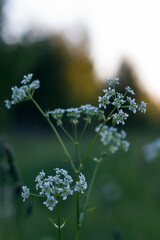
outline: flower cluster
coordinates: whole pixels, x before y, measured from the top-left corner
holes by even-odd
[[[117,128],[113,127],[109,127],[106,125],[105,124],[101,131],[99,135],[100,135],[100,139],[103,144],[104,145],[108,147],[108,151],[113,154],[121,147],[125,152],[127,152],[130,144],[129,143],[129,142],[124,139],[126,139],[126,135],[125,131],[118,132]],[[101,126],[101,125],[94,130],[97,132],[98,132]]]
[[[108,84],[110,85],[114,85],[119,84],[119,78],[109,78],[111,79],[107,79]]]
[[[23,186],[22,188],[22,192],[21,196],[23,197],[23,201],[24,201],[28,198],[30,193],[30,189],[28,188],[26,187],[28,186]]]
[[[112,115],[113,124],[117,123],[116,124],[122,123],[120,124],[124,125],[125,124],[125,120],[129,117],[129,114],[125,113],[121,108],[119,112]]]
[[[5,104],[8,109],[12,108],[11,107],[11,105],[13,105],[23,101],[29,100],[31,96],[33,96],[35,90],[39,88],[40,86],[40,82],[39,80],[35,80],[31,82],[33,75],[34,74],[28,74],[26,77],[26,75],[24,76],[22,81],[21,82],[22,86],[19,88],[16,86],[11,88],[12,92],[11,100],[5,100]]]
[[[53,110],[54,111],[49,111],[48,114],[52,114],[50,115],[57,121],[57,125],[62,125],[62,120],[65,110],[63,109],[58,109],[60,108]]]
[[[80,119],[81,110],[78,108],[68,108],[67,110],[66,108],[67,117],[69,117],[71,122],[74,124],[77,124],[78,122],[79,117]]]
[[[90,104],[85,104],[87,105],[82,105],[78,108],[60,109],[56,109],[52,111],[49,111],[48,114],[49,114],[57,121],[57,125],[62,125],[62,117],[63,119],[65,112],[66,114],[66,115],[70,120],[73,124],[77,124],[80,117],[84,115],[84,120],[88,122],[88,123],[92,123],[91,122],[92,117],[96,116],[98,119],[99,120],[103,120],[105,119],[104,112],[97,107],[93,106]]]
[[[75,186],[71,187],[71,185],[73,181],[72,177],[69,175],[67,171],[63,169],[55,168],[56,175],[55,176],[51,176],[45,177],[46,175],[44,171],[42,170],[36,178],[35,180],[36,184],[36,190],[39,190],[39,195],[41,196],[45,196],[46,198],[47,199],[43,202],[44,206],[45,204],[49,210],[52,211],[55,206],[58,202],[58,199],[62,198],[60,199],[66,200],[68,196],[69,195],[73,195],[73,191],[77,191],[83,194],[85,189],[87,188],[87,184],[84,176],[81,172],[79,176],[79,181],[77,181]],[[28,186],[23,186],[22,189],[23,190],[21,195],[22,195],[24,202],[29,196],[29,194],[33,195],[35,195],[29,192],[29,188],[26,187]]]
[[[79,181],[76,181],[76,185],[74,189],[74,191],[77,191],[83,194],[85,189],[87,189],[87,184],[85,178],[85,177],[81,172],[79,176]]]
[[[116,92],[115,87],[115,85],[119,84],[119,78],[109,78],[111,79],[107,79],[107,81],[110,87],[107,87],[109,88],[103,90],[104,94],[103,96],[99,96],[98,99],[99,104],[99,108],[103,108],[106,109],[107,107],[107,105],[113,105],[115,109],[114,108],[114,112],[116,110],[118,111],[111,116],[111,117],[113,121],[113,124],[125,124],[125,120],[130,116],[121,109],[124,108],[128,109],[134,113],[138,112],[137,111],[137,110],[143,112],[141,113],[145,113],[147,104],[143,101],[138,105],[135,100],[135,98],[131,98],[130,96],[127,96],[127,94],[135,95],[134,90],[132,90],[128,85],[125,89],[126,91],[124,95],[118,92]]]
[[[143,148],[145,159],[145,161],[150,162],[154,161],[159,155],[160,157],[160,138],[157,138],[156,140],[150,143],[146,144]]]

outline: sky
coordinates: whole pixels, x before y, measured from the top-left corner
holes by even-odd
[[[160,64],[159,58],[160,54],[160,0],[80,0],[82,1],[71,0],[6,0],[4,11],[6,17],[5,26],[3,31],[5,40],[10,42],[10,39],[16,41],[22,37],[30,28],[40,31],[42,35],[57,32],[62,32],[72,41],[78,41],[85,30],[88,34],[90,55],[94,64],[96,72],[101,79],[114,76],[120,64],[123,59],[128,59],[133,66],[141,82],[142,87],[145,89],[160,103],[160,78],[159,74]]]

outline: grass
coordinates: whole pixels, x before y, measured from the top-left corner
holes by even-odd
[[[104,240],[113,240],[113,232],[119,232],[122,240],[155,240],[160,239],[159,225],[160,219],[160,161],[157,160],[150,164],[146,163],[143,158],[142,150],[142,146],[146,143],[153,140],[160,135],[160,133],[149,130],[140,130],[134,131],[128,130],[128,140],[132,143],[128,153],[119,152],[102,162],[90,200],[89,207],[96,207],[96,210],[86,215],[81,235],[81,239]],[[66,160],[59,144],[55,138],[51,135],[28,136],[16,135],[9,135],[8,140],[14,150],[17,163],[24,183],[29,186],[33,186],[35,177],[43,168],[49,174],[51,174],[54,167],[67,168],[71,174],[71,167],[66,164]],[[32,203],[34,207],[33,212],[29,217],[26,214],[27,203],[23,203],[21,198],[15,200],[15,208],[17,212],[12,217],[5,219],[0,218],[0,240],[45,240],[45,236],[49,236],[53,239],[57,239],[57,233],[55,229],[49,221],[47,217],[56,218],[56,214],[47,210],[42,204],[42,200],[33,199]],[[62,237],[65,236],[64,240],[73,239],[74,233],[74,223],[75,217],[73,213],[73,197],[67,200],[63,202],[62,210],[65,217],[69,216],[70,220],[62,233]],[[85,156],[91,136],[87,135],[82,141],[81,150]],[[87,173],[88,171],[87,180],[88,181],[93,169],[93,162],[91,158],[86,165]],[[97,156],[100,149],[100,145],[98,141],[90,156]],[[67,149],[71,150],[71,144],[66,140]],[[71,154],[74,156],[73,149]]]

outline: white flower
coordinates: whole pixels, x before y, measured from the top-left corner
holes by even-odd
[[[52,211],[58,202],[55,198],[54,196],[48,196],[46,200],[46,201],[43,202],[44,206],[45,204],[49,210]]]
[[[69,176],[67,171],[63,169],[55,168],[56,174],[55,176],[49,176],[46,178],[45,179],[45,174],[43,170],[40,173],[36,178],[35,181],[37,182],[36,187],[37,191],[39,188],[40,190],[39,194],[42,195],[47,196],[47,200],[43,203],[51,210],[52,209],[53,211],[54,203],[55,203],[54,199],[61,198],[64,200],[66,200],[68,196],[73,194],[73,190],[71,188],[71,184],[73,181],[72,177],[70,175]]]
[[[119,108],[127,101],[124,100],[124,96],[122,94],[118,93],[117,94],[117,98],[115,98],[112,104],[118,108]]]
[[[110,103],[110,98],[107,94],[107,93],[102,97],[99,96],[98,99],[99,104],[99,108],[104,107],[102,108],[106,109],[106,105],[109,105]]]
[[[30,189],[28,188],[26,187],[28,186],[24,186],[22,187],[22,191],[21,195],[23,198],[23,202],[29,197],[30,191],[29,193]]]
[[[113,154],[120,148],[125,151],[128,151],[129,146],[129,142],[123,139],[127,138],[126,137],[126,135],[125,131],[118,132],[118,129],[114,127],[109,127],[106,125],[104,125],[104,126],[99,134],[100,138],[100,140],[105,147],[107,151],[108,151]],[[97,132],[98,132],[101,126],[100,124],[95,130]]]
[[[58,109],[60,108],[53,110],[54,111],[49,111],[48,114],[52,114],[50,115],[57,121],[57,125],[62,125],[62,120],[65,110],[63,109]]]
[[[122,148],[126,153],[128,151],[130,144],[128,141],[122,141]]]
[[[7,100],[4,101],[5,103],[6,108],[10,109],[11,107],[11,101]]]
[[[38,80],[34,80],[34,81],[30,83],[30,82],[32,78],[33,74],[29,74],[26,76],[24,76],[24,78],[21,82],[23,85],[19,88],[16,86],[12,87],[11,89],[12,91],[11,100],[5,100],[5,104],[8,109],[12,108],[11,107],[11,105],[16,104],[23,101],[29,100],[30,98],[33,94],[35,90],[39,88],[40,84],[40,81]]]
[[[115,96],[115,89],[113,89],[109,87],[108,89],[104,89],[103,91],[106,95],[107,93],[108,98],[109,97]]]
[[[81,113],[85,114],[85,118],[84,119],[90,123],[91,123],[91,119],[92,117],[97,115],[98,113],[98,108],[91,105],[91,104],[87,104],[85,105],[81,105],[81,107],[79,109],[83,112]]]
[[[131,99],[131,97],[127,97],[127,99],[129,102],[129,110],[130,110],[134,113],[138,112],[137,111],[138,106],[136,102],[135,103],[135,99]]]
[[[133,90],[128,86],[125,88],[127,92],[133,94],[131,95],[135,95],[134,90]]]
[[[67,116],[71,119],[70,120],[73,124],[77,124],[78,122],[78,120],[80,117],[81,110],[77,108],[71,108],[64,110],[67,112]]]
[[[143,101],[141,101],[141,102],[138,109],[140,111],[143,113],[147,113],[146,112],[147,103],[146,103]]]
[[[125,121],[123,121],[127,119],[129,115],[127,113],[123,112],[122,108],[119,112],[112,115],[113,121],[113,123],[121,124],[120,123],[123,125],[125,124]]]
[[[25,75],[24,76],[22,81],[21,82],[22,84],[26,84],[30,82],[33,76],[32,72],[31,74]]]
[[[111,79],[107,79],[108,84],[110,85],[114,85],[119,84],[119,78],[109,78]]]
[[[38,80],[34,80],[29,86],[30,89],[33,90],[38,89],[40,86],[40,81]]]
[[[85,189],[87,189],[87,184],[85,178],[85,177],[81,172],[79,176],[79,181],[76,181],[76,185],[74,189],[74,191],[77,191],[83,194]]]

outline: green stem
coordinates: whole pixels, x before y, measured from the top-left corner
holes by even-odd
[[[60,217],[60,209],[59,198],[58,200],[57,206],[58,208],[58,228],[59,236],[59,240],[62,240],[61,234],[61,230]]]
[[[48,114],[45,114],[44,112],[40,107],[36,101],[32,98],[31,99],[34,104],[35,104],[38,109],[48,122],[54,132],[62,147],[67,158],[71,164],[72,168],[73,168],[74,172],[77,172],[77,169],[76,169],[72,160],[62,140],[56,129],[50,120]]]
[[[76,238],[74,239],[78,240],[79,239],[80,225],[80,214],[79,199],[79,192],[77,192],[76,197],[77,201],[76,202],[77,218],[77,223]]]
[[[61,126],[61,128],[71,141],[75,144],[75,142],[73,138],[72,137],[65,128],[61,125],[60,128]]]
[[[88,121],[87,120],[84,126],[83,130],[79,139],[79,143],[82,138],[86,130],[88,125]]]
[[[83,165],[84,165],[93,147],[97,139],[97,138],[99,135],[102,129],[106,123],[110,118],[114,112],[117,107],[114,107],[114,108],[108,116],[104,121],[102,125],[97,133],[94,138],[92,142],[86,155],[83,161]]]
[[[88,190],[85,200],[82,211],[80,215],[80,227],[81,227],[84,217],[84,216],[88,202],[93,186],[95,180],[95,176],[96,177],[100,162],[101,161],[97,161],[94,169],[90,184]]]
[[[77,211],[77,229],[79,225],[80,212],[79,203],[79,192],[77,192],[77,202],[76,203],[77,207],[76,205]]]
[[[42,195],[31,193],[29,193],[29,195],[37,197],[43,197],[41,198],[45,197],[45,198],[47,197]]]
[[[76,233],[75,240],[79,240],[81,226],[82,226],[83,221],[86,210],[87,205],[90,197],[93,186],[95,180],[95,176],[96,177],[100,162],[101,161],[97,161],[94,169],[90,184],[88,190],[84,203],[82,211],[79,216],[78,224],[77,225],[77,229]]]

